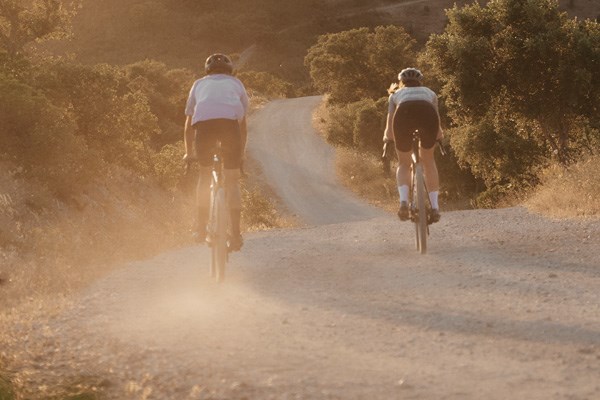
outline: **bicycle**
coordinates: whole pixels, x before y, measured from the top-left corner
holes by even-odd
[[[421,254],[425,254],[427,250],[427,241],[429,234],[429,226],[433,223],[430,218],[431,209],[432,209],[427,188],[422,164],[421,164],[419,151],[421,138],[417,128],[412,135],[412,151],[411,158],[412,162],[411,175],[411,182],[409,194],[409,219],[415,224],[415,242],[416,248]],[[442,155],[445,155],[445,151],[440,140],[437,143]]]
[[[224,281],[226,265],[228,261],[230,251],[229,240],[230,222],[229,209],[227,203],[227,195],[224,183],[223,172],[224,167],[221,152],[220,142],[214,149],[213,162],[211,173],[209,214],[206,229],[206,243],[211,249],[210,276],[220,283]],[[186,165],[186,174],[192,161],[188,161]]]
[[[220,143],[216,149],[213,159],[213,165],[211,173],[210,200],[209,216],[206,229],[207,235],[206,241],[211,249],[211,255],[210,276],[215,278],[217,282],[223,282],[225,275],[225,270],[230,250],[228,240],[228,233],[230,229],[229,210],[227,204],[227,194],[225,188],[223,176],[223,163],[220,150],[221,150]]]

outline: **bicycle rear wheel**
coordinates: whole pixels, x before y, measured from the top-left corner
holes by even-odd
[[[217,282],[223,282],[225,275],[225,270],[228,256],[227,239],[227,230],[228,218],[225,194],[225,192],[223,188],[217,190],[214,201],[214,215],[215,220],[214,231],[214,235],[212,247],[211,274],[213,271]]]
[[[414,218],[416,237],[416,241],[417,249],[421,254],[425,254],[427,249],[427,244],[428,228],[426,199],[428,195],[425,188],[425,185],[423,169],[421,165],[417,164],[415,167],[415,172],[414,183],[415,187],[413,192],[416,199],[416,205],[417,209]]]

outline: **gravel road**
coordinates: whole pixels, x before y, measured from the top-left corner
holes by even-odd
[[[45,398],[56,385],[93,385],[109,399],[580,399],[600,399],[600,220],[551,220],[519,208],[446,212],[432,228],[428,255],[415,252],[412,226],[361,203],[334,182],[331,165],[331,152],[310,127],[310,116],[318,97],[272,102],[252,118],[250,151],[263,162],[264,176],[288,207],[308,224],[304,228],[248,233],[243,251],[233,255],[225,284],[217,285],[208,278],[209,251],[203,247],[182,248],[153,259],[131,263],[84,290],[63,313],[33,321],[31,325],[9,327],[17,341],[8,349],[15,354],[15,375],[19,386],[28,388],[29,398]]]

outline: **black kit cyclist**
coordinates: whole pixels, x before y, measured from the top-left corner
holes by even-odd
[[[417,68],[405,68],[398,75],[399,84],[392,84],[390,91],[387,121],[383,140],[387,148],[387,143],[394,142],[398,158],[399,164],[396,174],[400,203],[398,215],[402,221],[409,219],[408,203],[411,168],[412,135],[415,130],[419,130],[421,138],[420,158],[423,164],[427,187],[432,208],[430,218],[431,222],[437,222],[440,218],[438,199],[439,189],[439,180],[437,168],[434,157],[435,141],[443,137],[438,108],[438,99],[436,94],[430,89],[422,85],[423,75]]]

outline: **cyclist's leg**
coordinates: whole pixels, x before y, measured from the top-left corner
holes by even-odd
[[[408,201],[408,188],[410,184],[411,176],[411,152],[401,151],[397,149],[398,163],[398,167],[396,173],[396,179],[400,197],[400,201]]]
[[[420,155],[424,168],[426,183],[430,201],[432,208],[432,219],[434,223],[439,219],[439,206],[438,202],[439,186],[439,175],[434,156],[435,142],[438,133],[439,121],[434,108],[429,105],[423,105],[419,111],[418,115],[421,122],[421,126],[420,130],[422,133]]]
[[[212,164],[212,153],[216,140],[214,128],[212,120],[196,123],[194,127],[196,131],[195,143],[198,161],[200,165],[199,177],[196,189],[196,220],[194,229],[196,241],[204,241],[206,234],[206,226],[208,219],[210,204],[210,188]]]
[[[428,192],[439,191],[439,177],[434,155],[434,151],[435,147],[428,148],[430,149],[420,148],[420,154],[421,160],[423,164]]]
[[[241,226],[241,210],[242,206],[240,184],[241,172],[240,168],[241,164],[241,139],[239,125],[237,121],[227,120],[224,124],[224,130],[221,137],[224,161],[224,179],[227,195],[227,200],[230,213],[231,231],[230,250],[238,250],[242,247]]]
[[[414,128],[411,116],[410,104],[401,104],[397,109],[394,115],[393,126],[394,137],[398,159],[398,167],[396,173],[397,186],[399,194],[400,207],[398,215],[402,221],[408,219],[408,212],[409,188],[411,177],[411,166],[412,136]]]

